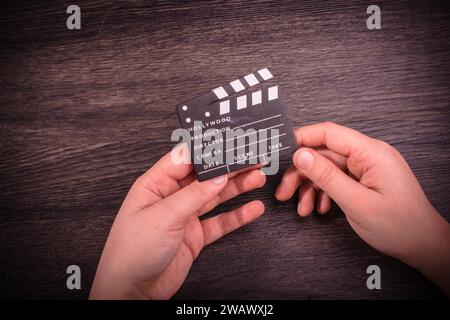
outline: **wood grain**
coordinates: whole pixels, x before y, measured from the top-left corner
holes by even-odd
[[[87,297],[99,257],[113,219],[128,189],[135,178],[171,149],[170,133],[179,126],[174,105],[225,81],[267,65],[278,79],[289,108],[290,117],[296,126],[325,121],[334,121],[387,141],[399,149],[408,161],[434,206],[449,220],[450,100],[450,9],[443,3],[432,1],[377,1],[382,9],[382,30],[368,31],[365,24],[367,1],[261,1],[186,1],[182,2],[154,1],[75,1],[82,9],[82,30],[70,31],[65,27],[67,3],[58,1],[38,2],[5,2],[0,5],[0,213],[0,296],[4,298],[62,298],[75,299]],[[337,207],[329,215],[300,220],[296,214],[296,198],[286,203],[278,203],[272,196],[280,176],[274,176],[263,189],[244,195],[225,204],[221,209],[233,208],[246,201],[260,197],[266,203],[266,213],[260,220],[224,238],[204,250],[175,298],[342,298],[349,299],[442,298],[442,294],[416,271],[372,249],[356,236]],[[367,291],[365,268],[376,263],[382,268],[382,291]],[[66,266],[77,263],[82,269],[82,291],[66,290]]]

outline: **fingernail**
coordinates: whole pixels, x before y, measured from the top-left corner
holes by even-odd
[[[294,161],[296,166],[301,169],[305,170],[309,170],[312,166],[314,161],[314,157],[311,152],[305,150],[301,150],[296,156]]]
[[[224,183],[225,179],[225,175],[222,175],[222,176],[215,178],[213,181],[214,184],[219,185],[223,183]]]

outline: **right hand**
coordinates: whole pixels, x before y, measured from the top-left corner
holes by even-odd
[[[297,129],[295,133],[298,145],[302,147],[293,156],[293,166],[286,171],[276,192],[276,198],[281,201],[289,200],[300,185],[299,198],[299,215],[308,216],[314,208],[315,195],[317,194],[317,210],[321,213],[326,213],[330,207],[330,198],[336,202],[345,214],[351,226],[358,235],[372,247],[386,254],[397,258],[422,272],[431,280],[441,287],[446,294],[450,296],[450,225],[432,206],[407,163],[398,151],[385,142],[371,138],[351,129],[331,123],[321,123]]]

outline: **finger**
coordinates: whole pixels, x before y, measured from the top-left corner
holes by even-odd
[[[286,201],[290,199],[298,188],[304,179],[304,178],[294,166],[290,166],[283,175],[275,194],[276,199],[280,201]],[[323,148],[321,148],[316,151],[318,152],[335,163],[337,166],[343,170],[347,170],[347,158],[333,151]]]
[[[379,147],[380,145],[378,140],[369,137],[355,130],[332,123],[328,122],[304,127],[296,130],[296,134],[297,142],[303,146],[310,147],[324,146],[333,151],[348,158],[347,164],[349,172],[360,179],[365,172],[367,172],[374,163],[376,158],[380,155]]]
[[[359,150],[364,149],[374,144],[375,140],[355,130],[329,122],[328,122],[311,125],[296,129],[295,132],[296,141],[299,146],[314,147],[325,146],[329,149],[339,154],[347,157]]]
[[[258,169],[250,171],[248,171],[240,174],[228,180],[226,187],[217,195],[201,208],[199,209],[197,213],[199,216],[204,214],[208,212],[220,204],[241,194],[252,190],[264,186],[266,181],[266,177],[262,171]]]
[[[193,173],[193,167],[190,161],[189,151],[185,143],[176,147],[164,156],[154,165],[136,180],[128,193],[123,205],[129,209],[123,211],[129,211],[133,212],[145,208],[166,197],[172,194],[195,181],[196,179],[195,173]],[[233,177],[243,172],[261,167],[265,164],[258,164],[229,174],[229,177]]]
[[[294,166],[290,166],[283,175],[280,182],[279,186],[277,188],[275,195],[276,199],[280,201],[286,201],[290,199],[294,194],[300,185],[302,181],[302,177]]]
[[[184,178],[182,179],[178,182],[180,189],[185,187],[186,186],[190,184],[196,180],[197,180],[197,176],[196,176],[195,172],[192,172]]]
[[[348,176],[334,165],[331,161],[322,156],[314,150],[306,148],[301,148],[294,153],[294,164],[299,171],[307,177],[321,189],[325,192],[345,211],[346,208],[350,208],[358,203],[363,203],[362,199],[366,200],[371,194],[372,190],[366,188]],[[354,199],[358,199],[360,201],[354,201]]]
[[[252,201],[234,210],[220,214],[214,217],[203,220],[201,223],[203,229],[205,246],[210,244],[227,234],[253,221],[259,217],[264,213],[264,204],[260,201]]]
[[[302,185],[299,190],[299,200],[297,212],[301,217],[305,217],[310,216],[314,209],[315,200],[315,196],[316,192],[313,187],[312,183],[309,180],[308,182]]]
[[[251,171],[257,169],[258,169],[264,166],[264,164],[257,164],[247,168],[241,169],[228,174],[228,178],[229,180],[232,178],[245,172]],[[196,173],[192,172],[187,176],[178,182],[180,183],[179,184],[180,188],[184,187],[188,185],[197,179],[195,174]]]
[[[190,184],[171,195],[155,203],[151,208],[151,212],[154,212],[160,216],[160,221],[168,223],[175,227],[183,227],[189,217],[196,213],[198,210],[210,201],[216,196],[226,187],[228,179],[227,174],[213,179],[200,182],[197,179]]]
[[[328,213],[331,208],[331,200],[329,196],[324,192],[323,191],[319,191],[317,192],[316,193],[316,211],[320,214],[324,214]]]
[[[188,157],[187,146],[184,144],[175,148],[170,152],[165,155],[155,164],[135,181],[129,191],[123,205],[131,209],[125,211],[133,211],[145,208],[162,199],[172,194],[180,189],[179,180],[183,180],[192,172],[193,168]],[[184,159],[180,158],[184,155]]]
[[[315,148],[316,151],[323,156],[334,163],[338,168],[344,171],[348,170],[347,166],[347,162],[348,158],[337,153],[329,149],[321,147],[317,148]]]
[[[230,173],[228,175],[229,178],[232,178],[245,172],[250,171],[257,169],[259,169],[265,166],[265,164],[263,163],[259,163],[246,168],[241,169]]]

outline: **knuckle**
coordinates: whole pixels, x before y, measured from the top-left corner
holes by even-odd
[[[399,151],[390,144],[386,142],[381,140],[377,140],[377,142],[381,150],[395,157],[402,157]]]
[[[326,187],[335,176],[336,174],[336,170],[338,169],[332,165],[327,165],[323,167],[323,169],[319,172],[318,176],[317,183],[320,184],[321,188]]]
[[[246,224],[246,219],[245,221],[244,215],[243,215],[241,210],[237,210],[239,211],[236,211],[235,218],[238,226],[242,226]]]
[[[262,175],[258,173],[260,175],[259,182],[257,186],[257,188],[259,188],[263,187],[266,183],[267,179],[265,175]]]
[[[324,129],[329,129],[336,126],[336,123],[335,123],[331,121],[327,121],[323,123],[323,126],[326,128]]]
[[[230,181],[230,186],[232,189],[236,194],[240,194],[246,191],[248,184],[247,179],[244,179],[240,182],[242,183],[236,183],[235,179]]]
[[[135,180],[133,184],[135,185],[144,186],[148,185],[148,181],[147,177],[143,174],[141,175]]]
[[[384,150],[388,150],[392,148],[392,146],[388,143],[384,141],[380,140],[377,140],[377,142],[380,148]]]
[[[195,199],[195,198],[201,201],[201,202],[205,202],[206,200],[206,196],[205,192],[201,187],[198,182],[193,182],[195,183],[191,183],[190,187],[190,191],[192,195],[193,198]]]
[[[161,184],[156,183],[154,178],[153,175],[144,173],[137,178],[133,184],[133,186],[137,188],[141,188],[157,196],[162,198],[164,196],[163,195],[160,189],[161,189]]]
[[[222,202],[222,197],[221,199],[220,195],[216,195],[210,200],[201,208],[201,212],[208,212],[215,208],[217,206]]]

